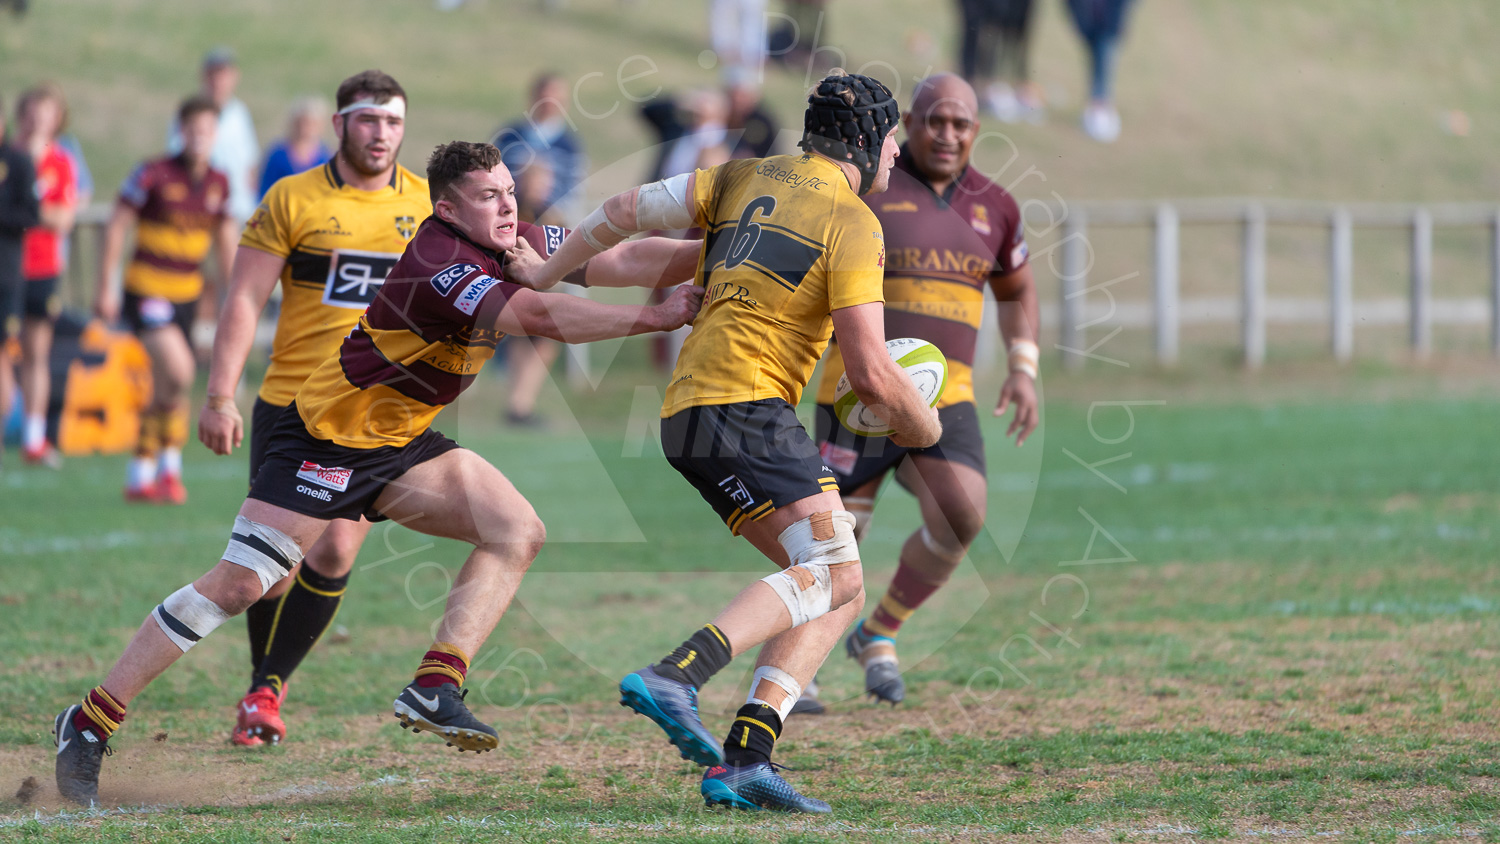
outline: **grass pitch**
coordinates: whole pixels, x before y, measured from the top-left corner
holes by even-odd
[[[836,806],[832,818],[806,819],[706,810],[697,795],[698,770],[679,759],[654,727],[614,705],[618,676],[660,655],[764,568],[667,466],[645,431],[657,376],[619,364],[599,391],[545,401],[558,429],[531,435],[497,431],[490,376],[439,427],[492,458],[535,503],[552,534],[517,603],[474,664],[471,701],[501,732],[500,750],[475,759],[397,729],[388,706],[418,660],[464,549],[394,528],[367,543],[334,634],[317,648],[291,684],[286,743],[251,753],[226,743],[248,667],[241,623],[227,624],[135,702],[103,777],[104,811],[62,813],[51,783],[50,718],[99,679],[151,605],[213,563],[244,487],[244,460],[188,451],[189,506],[140,509],[119,502],[120,458],[72,459],[62,473],[7,470],[0,541],[6,572],[0,591],[0,771],[0,839],[402,841],[506,836],[526,840],[904,840],[1244,838],[1500,839],[1500,736],[1494,718],[1500,641],[1492,527],[1500,503],[1479,438],[1498,406],[1432,377],[1343,376],[1343,391],[1322,391],[1317,376],[1280,372],[1190,390],[1161,378],[1059,380],[1038,438],[1017,452],[990,426],[991,525],[956,579],[908,624],[901,641],[910,697],[896,711],[860,701],[858,670],[837,654],[821,674],[832,714],[792,720],[778,754],[796,785]],[[901,541],[917,522],[911,497],[887,489],[865,552],[873,593],[883,590]],[[704,719],[718,731],[743,697],[746,658],[707,687]],[[1111,402],[1136,401],[1134,421]]]

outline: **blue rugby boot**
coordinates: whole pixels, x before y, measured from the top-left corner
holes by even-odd
[[[707,806],[719,805],[753,811],[768,810],[797,813],[831,813],[831,806],[825,802],[802,795],[780,776],[781,766],[767,761],[743,766],[715,766],[706,771],[700,790]]]
[[[697,691],[691,684],[664,677],[649,666],[628,675],[620,681],[621,704],[650,719],[665,731],[672,744],[679,748],[682,757],[704,766],[722,765],[724,761],[720,742],[705,729],[698,714]]]

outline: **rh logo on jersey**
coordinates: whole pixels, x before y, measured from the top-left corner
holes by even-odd
[[[416,221],[414,216],[408,215],[401,215],[394,218],[395,227],[404,240],[410,240],[414,235],[416,228]]]
[[[564,238],[565,230],[563,227],[551,225],[543,226],[545,239],[546,255],[550,256],[559,248]]]
[[[327,468],[310,461],[304,461],[300,469],[297,473],[298,478],[335,491],[343,492],[347,490],[352,473],[352,469],[340,468]]]
[[[456,308],[464,314],[472,316],[478,308],[480,302],[486,293],[496,284],[497,280],[489,276],[481,276],[468,285],[456,298],[454,304]]]
[[[449,267],[432,277],[431,283],[440,294],[446,297],[458,282],[471,273],[483,269],[477,265],[465,263],[463,264],[456,264]]]
[[[400,256],[396,254],[347,250],[335,250],[331,256],[323,299],[325,305],[363,310],[373,302],[381,286]]]

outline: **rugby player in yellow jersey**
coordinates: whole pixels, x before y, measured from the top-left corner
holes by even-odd
[[[333,128],[339,141],[338,154],[324,166],[277,181],[246,225],[216,335],[206,403],[199,416],[199,439],[217,454],[227,454],[241,443],[244,425],[233,398],[253,342],[257,319],[278,281],[283,295],[269,366],[255,402],[251,420],[250,479],[252,485],[268,451],[275,421],[316,367],[335,354],[432,208],[428,183],[396,162],[404,139],[407,95],[397,80],[379,70],[368,70],[345,79],[338,88]],[[332,521],[293,576],[283,579],[246,611],[252,666],[250,688],[238,706],[231,742],[245,747],[280,742],[287,729],[281,714],[289,679],[338,612],[353,563],[372,523],[366,519]],[[698,245],[654,238],[588,266],[575,280],[600,286],[675,284],[691,277]],[[564,229],[546,226],[543,244],[562,240]]]
[[[707,803],[802,812],[830,812],[828,804],[799,794],[777,774],[769,759],[791,706],[863,605],[862,577],[852,515],[843,507],[835,478],[793,411],[834,329],[839,334],[854,391],[892,423],[894,442],[913,447],[931,446],[941,435],[941,423],[885,349],[881,282],[885,252],[880,224],[859,196],[885,190],[895,158],[898,107],[888,88],[872,78],[834,71],[809,95],[801,155],[740,160],[633,189],[607,201],[580,225],[534,279],[542,288],[572,267],[636,232],[701,227],[706,231],[698,278],[706,290],[704,304],[682,349],[662,409],[661,437],[666,456],[728,525],[782,569],[745,589],[724,610],[660,662],[629,675],[621,683],[622,703],[659,724],[686,757],[708,767],[700,789]],[[703,726],[697,712],[697,690],[735,656],[763,643],[747,700],[721,746]]]
[[[168,597],[150,613],[104,681],[55,718],[56,778],[62,796],[85,805],[95,800],[108,738],[121,724],[130,701],[204,636],[257,601],[299,563],[333,521],[385,516],[422,533],[465,541],[475,546],[455,579],[433,643],[392,706],[404,726],[435,733],[462,750],[487,751],[498,745],[497,731],[476,719],[463,702],[469,657],[479,651],[510,602],[545,539],[545,528],[528,502],[493,465],[429,427],[437,414],[475,380],[500,339],[511,332],[579,343],[674,329],[690,322],[702,302],[702,288],[683,284],[660,306],[615,306],[568,295],[535,292],[504,279],[506,259],[535,260],[537,250],[517,247],[518,237],[544,243],[544,232],[517,220],[513,182],[494,146],[454,141],[436,148],[426,170],[435,212],[421,226],[354,329],[309,377],[275,423],[271,446],[231,532],[229,545],[214,569]]]
[[[907,139],[887,193],[866,200],[882,222],[887,239],[885,327],[888,335],[921,339],[935,344],[948,359],[948,381],[937,405],[944,429],[942,440],[927,449],[906,449],[881,438],[863,438],[839,426],[832,407],[843,366],[838,338],[828,347],[818,392],[817,439],[823,459],[836,473],[845,504],[856,517],[856,537],[864,538],[881,483],[890,472],[918,498],[923,525],[905,540],[893,581],[874,609],[846,638],[846,653],[861,663],[868,695],[894,705],[904,699],[905,689],[897,662],[896,640],[903,623],[950,578],[984,524],[987,503],[986,460],[975,401],[972,371],[987,284],[1000,304],[999,327],[1008,344],[1009,374],[1000,391],[995,416],[1016,408],[1007,432],[1021,445],[1038,424],[1036,392],[1038,306],[1019,207],[1011,194],[968,165],[979,127],[977,97],[967,82],[953,74],[937,74],[920,82],[904,120]],[[821,711],[809,688],[795,711]]]

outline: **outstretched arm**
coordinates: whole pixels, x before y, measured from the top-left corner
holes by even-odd
[[[679,240],[662,237],[651,237],[624,243],[591,259],[586,266],[586,282],[589,287],[634,287],[657,288],[671,287],[692,280],[695,276],[702,244],[702,240]]]
[[[568,343],[585,343],[657,331],[670,331],[691,322],[702,303],[703,288],[683,285],[677,288],[666,301],[654,306],[610,305],[571,295],[519,289],[512,294],[496,320],[496,329],[504,333],[545,337]]]
[[[637,187],[611,197],[587,216],[568,236],[537,274],[533,287],[541,291],[553,286],[569,272],[635,234],[648,231],[686,229],[694,224],[692,201],[697,173],[695,172]]]

